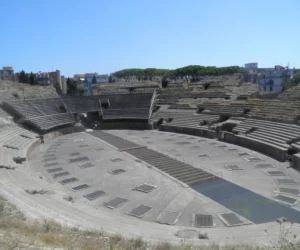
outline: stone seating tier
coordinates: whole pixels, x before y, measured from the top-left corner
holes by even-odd
[[[65,125],[72,124],[75,122],[73,115],[69,113],[62,113],[60,114],[48,116],[43,116],[26,119],[25,121],[31,124],[37,128],[41,130],[47,130],[55,128],[61,126]]]

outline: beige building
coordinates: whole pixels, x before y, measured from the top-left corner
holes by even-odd
[[[61,86],[62,86],[61,81],[61,77],[60,70],[57,70],[53,72],[40,72],[37,74],[36,75],[36,80],[37,80],[39,84],[44,85],[55,85],[57,83]]]
[[[2,67],[2,70],[0,70],[0,80],[8,80],[12,81],[16,80],[14,78],[14,71],[12,67]]]

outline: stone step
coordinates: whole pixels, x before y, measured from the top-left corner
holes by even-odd
[[[158,168],[161,170],[165,172],[170,173],[170,174],[174,172],[187,171],[187,169],[188,169],[192,168],[189,166],[181,165],[175,166],[171,165],[169,166]]]
[[[190,186],[197,183],[197,184],[205,182],[211,180],[217,179],[217,177],[212,175],[209,175],[204,177],[200,176],[192,176],[181,179],[178,179],[181,181],[185,183]]]
[[[260,137],[262,136],[257,136],[249,134],[247,134],[246,137],[255,139],[260,141],[263,142],[270,144],[272,144],[280,147],[283,148],[287,149],[290,148],[290,145],[283,143],[279,143],[270,139],[264,138]]]
[[[233,130],[243,128],[241,129],[246,129],[257,128],[257,130],[264,131],[269,131],[274,134],[279,133],[283,135],[285,135],[290,138],[295,138],[300,137],[300,133],[296,133],[290,132],[294,130],[288,129],[278,129],[270,127],[256,126],[249,125],[245,124],[239,124],[238,126],[233,129]]]
[[[194,174],[194,170],[198,170],[196,168],[190,167],[183,167],[180,169],[175,169],[171,168],[167,169],[163,169],[164,172],[166,172],[171,175],[173,176],[177,175],[176,176],[180,175],[184,173],[188,173],[193,172]],[[201,173],[200,169],[199,171],[195,171],[198,173]]]
[[[193,175],[202,175],[203,177],[205,176],[212,175],[210,174],[205,172],[191,171],[187,171],[189,172],[184,172],[172,174],[173,177],[180,179]]]
[[[253,136],[254,136],[269,140],[275,143],[286,144],[287,144],[286,140],[278,139],[272,135],[270,135],[266,133],[260,132],[260,133],[255,131],[246,135]]]
[[[295,140],[297,140],[297,138],[293,137],[294,138],[288,137],[287,137],[279,132],[276,134],[274,134],[274,133],[270,131],[262,130],[258,129],[260,130],[257,130],[251,133],[252,134],[265,136],[266,134],[269,137],[275,139],[273,140],[277,140],[285,143],[289,143]]]
[[[162,170],[164,169],[173,168],[181,167],[185,166],[185,165],[179,162],[180,163],[175,164],[171,163],[149,163],[152,165]]]

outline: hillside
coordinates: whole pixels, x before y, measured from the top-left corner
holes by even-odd
[[[292,87],[288,89],[284,92],[282,93],[281,98],[287,100],[299,100],[300,98],[300,85],[299,85]]]
[[[58,95],[54,87],[52,86],[28,85],[30,84],[28,84],[18,83],[10,81],[6,81],[0,80],[0,102],[7,100],[19,99],[40,98],[44,98],[57,97]]]

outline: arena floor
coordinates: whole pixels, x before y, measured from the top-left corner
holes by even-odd
[[[295,222],[293,231],[300,233],[300,203],[290,204],[299,196],[289,194],[290,200],[277,202],[276,197],[279,190],[299,190],[300,174],[286,164],[261,154],[238,146],[224,143],[215,140],[185,135],[156,131],[110,130],[105,132],[122,138],[136,146],[149,148],[197,168],[204,170],[219,177],[216,181],[203,183],[190,187],[124,151],[102,139],[96,131],[89,133],[85,132],[58,137],[41,145],[32,153],[26,166],[13,170],[0,171],[0,190],[32,218],[49,217],[72,226],[84,228],[95,228],[114,233],[121,233],[128,236],[141,236],[154,240],[179,241],[183,238],[193,243],[199,243],[198,232],[206,232],[209,238],[206,242],[217,241],[221,243],[257,242],[267,244],[278,238],[279,224],[275,221],[279,217],[285,217]],[[202,221],[203,228],[195,227],[196,222],[195,214],[207,215],[208,221]],[[48,193],[31,195],[27,191],[44,189]],[[282,184],[277,179],[292,179],[295,183]],[[226,215],[232,213],[237,217],[226,220]],[[251,157],[256,158],[253,162],[249,161]],[[272,164],[267,169],[265,164]],[[143,188],[149,189],[142,193]]]

